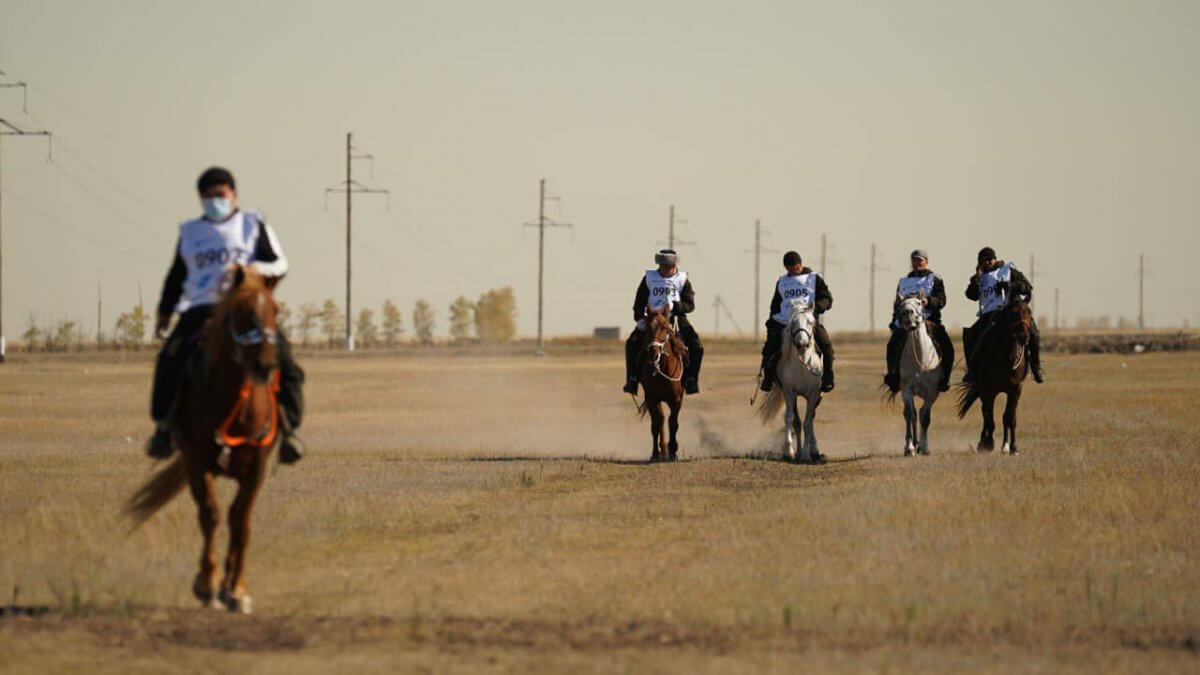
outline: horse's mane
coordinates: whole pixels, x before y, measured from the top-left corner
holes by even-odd
[[[205,341],[209,363],[215,363],[215,357],[225,350],[225,343],[227,339],[226,328],[229,317],[235,308],[247,304],[261,292],[270,290],[265,277],[252,267],[241,265],[230,268],[228,286],[214,306]]]

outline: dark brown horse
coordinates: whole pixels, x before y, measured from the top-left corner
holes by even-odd
[[[1030,307],[1023,301],[1013,301],[1000,311],[976,342],[974,360],[977,378],[974,383],[961,383],[958,387],[958,417],[962,419],[976,400],[980,401],[983,419],[983,427],[977,451],[990,451],[994,450],[994,404],[996,396],[1002,393],[1006,395],[1006,404],[1003,416],[1004,437],[1002,451],[1012,454],[1018,454],[1016,435],[1017,414],[1023,383],[1029,371],[1026,349],[1032,322]]]
[[[678,451],[677,433],[679,426],[678,420],[684,396],[684,388],[681,382],[685,367],[686,349],[681,339],[670,325],[666,311],[654,311],[647,308],[646,319],[648,340],[639,363],[639,379],[644,395],[644,401],[639,407],[640,415],[650,414],[651,420],[652,450],[651,461],[676,460]],[[665,402],[669,409],[668,427],[669,441],[663,430],[664,415],[662,406]]]
[[[203,546],[193,592],[204,604],[249,614],[252,605],[245,581],[245,566],[252,507],[263,480],[271,451],[276,447],[279,434],[276,303],[272,300],[271,284],[251,268],[239,266],[231,270],[230,287],[216,307],[204,333],[204,369],[188,377],[181,394],[173,443],[180,452],[130,499],[125,512],[140,526],[188,484],[198,507]],[[229,511],[230,536],[223,577],[218,584],[215,535],[221,515],[214,484],[220,474],[238,481],[238,490]]]

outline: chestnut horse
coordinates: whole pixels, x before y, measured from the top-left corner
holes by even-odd
[[[645,318],[648,338],[638,369],[644,400],[638,407],[639,415],[644,416],[649,412],[651,419],[652,452],[650,461],[676,460],[678,451],[677,433],[679,426],[678,419],[684,396],[684,389],[681,383],[685,365],[686,347],[669,323],[667,310],[655,311],[648,308]],[[668,419],[669,441],[663,431],[664,416],[662,406],[665,402],[670,412]]]
[[[199,510],[199,524],[204,538],[199,569],[193,585],[194,595],[207,606],[249,613],[252,607],[245,580],[246,549],[249,541],[251,510],[264,478],[269,457],[280,436],[279,431],[276,305],[270,292],[273,285],[250,267],[238,266],[231,270],[229,286],[204,330],[204,366],[202,374],[191,373],[181,391],[172,441],[179,453],[131,498],[125,510],[138,527],[188,485]],[[214,482],[219,474],[237,480],[238,490],[228,513],[230,536],[223,577],[218,584],[215,535],[221,517]]]
[[[1006,404],[1003,416],[1003,453],[1018,454],[1016,437],[1017,411],[1024,381],[1029,371],[1026,349],[1032,322],[1030,307],[1024,301],[1014,300],[997,314],[976,341],[973,363],[977,378],[974,383],[964,382],[958,385],[958,417],[962,419],[976,400],[980,401],[983,419],[983,426],[977,450],[983,452],[994,450],[994,404],[996,396],[1002,393],[1006,395]]]

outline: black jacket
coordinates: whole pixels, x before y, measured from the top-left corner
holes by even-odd
[[[911,271],[906,277],[925,277],[932,274],[935,278],[931,292],[927,297],[927,303],[926,308],[929,313],[928,319],[936,323],[941,323],[941,313],[947,302],[947,298],[942,278],[930,269]],[[899,307],[902,298],[897,297],[894,301],[893,308],[893,317]]]
[[[814,302],[814,314],[819,315],[823,314],[831,308],[833,303],[833,299],[830,291],[822,276],[818,275],[815,286],[816,296]],[[779,292],[777,283],[775,289],[770,308],[768,321],[776,314],[781,311],[782,297]],[[806,266],[802,269],[801,274],[812,274],[812,269]]]
[[[695,300],[694,291],[689,277],[680,292],[680,302],[673,304],[672,315],[681,317],[695,310]],[[633,306],[634,321],[639,321],[644,317],[646,309],[649,303],[649,289],[644,276],[637,289]]]
[[[1027,302],[1032,301],[1032,286],[1026,277],[1014,265],[1011,269],[1011,277],[1008,283],[1009,297],[1020,297]],[[968,299],[977,302],[980,296],[979,274],[977,273],[970,278],[965,294]],[[1004,261],[996,261],[993,269],[1005,265]]]

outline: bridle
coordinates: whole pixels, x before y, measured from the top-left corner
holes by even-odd
[[[662,370],[662,360],[665,354],[669,354],[672,341],[673,334],[668,327],[667,333],[668,337],[663,340],[650,340],[646,348],[653,353],[654,357],[652,363],[657,374],[667,380],[673,382],[677,382],[681,380],[683,375],[682,358],[679,362],[679,376],[673,377]]]
[[[268,391],[270,417],[263,427],[255,436],[235,436],[230,433],[233,424],[249,403],[254,384],[249,376],[245,377],[240,388],[237,401],[215,433],[217,443],[226,450],[244,446],[260,448],[270,446],[277,437],[279,428],[278,394],[280,387],[280,370],[276,367],[269,372]],[[233,313],[229,312],[226,319],[226,330],[233,344],[232,361],[244,370],[248,367],[245,361],[245,348],[265,344],[278,345],[278,330],[263,325],[259,315],[255,312],[253,325],[245,331],[238,331],[234,324]],[[262,309],[263,297],[260,293],[257,299],[258,309]]]

